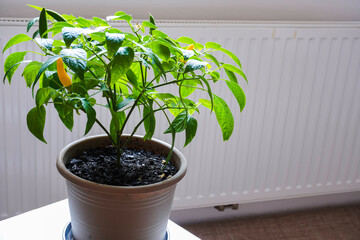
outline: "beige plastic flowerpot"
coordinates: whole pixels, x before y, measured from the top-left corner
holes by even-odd
[[[100,184],[85,180],[73,174],[65,168],[65,163],[73,157],[88,149],[110,145],[110,140],[105,134],[81,139],[70,144],[62,150],[57,160],[57,168],[61,175],[66,179],[71,220],[72,231],[73,235],[76,240],[86,240],[90,239],[99,240],[115,240],[119,239],[134,240],[163,240],[166,233],[167,224],[171,209],[176,185],[184,176],[186,172],[186,160],[182,153],[178,150],[174,149],[171,161],[179,170],[173,177],[162,182],[150,185],[130,187],[114,186]],[[142,145],[145,149],[166,155],[169,151],[171,145],[159,140],[144,141],[140,136],[134,136],[128,147]]]

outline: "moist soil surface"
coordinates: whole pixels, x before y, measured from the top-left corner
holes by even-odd
[[[141,149],[124,149],[121,158],[121,162],[120,166],[117,166],[116,161],[116,149],[112,146],[105,147],[87,150],[78,156],[69,160],[66,164],[66,167],[74,174],[84,179],[94,182],[102,184],[121,186],[135,186],[146,185],[159,182],[171,177],[177,172],[177,170],[170,161],[165,167],[165,161],[166,157]]]

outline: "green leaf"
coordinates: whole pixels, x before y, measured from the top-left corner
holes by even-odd
[[[244,108],[246,103],[246,96],[242,89],[237,83],[230,81],[226,81],[226,83],[229,88],[233,94],[237,101],[239,105],[241,112]]]
[[[188,44],[194,44],[195,46],[195,41],[192,39],[188,37],[179,37],[176,41],[181,43]]]
[[[169,48],[163,45],[158,43],[159,42],[152,42],[149,46],[155,54],[165,61],[167,62],[170,58],[171,53],[170,52]]]
[[[120,110],[125,107],[132,102],[136,100],[135,99],[130,97],[128,98],[127,98],[120,102],[116,107],[117,110]]]
[[[39,88],[36,94],[36,98],[35,99],[36,105],[38,108],[44,104],[47,104],[50,99],[52,95],[55,91],[51,88],[47,87],[45,88]]]
[[[46,10],[47,15],[48,14],[56,20],[56,21],[61,22],[67,22],[67,20],[58,13],[52,10]]]
[[[137,77],[136,75],[130,67],[126,73],[126,76],[129,81],[135,86],[138,86]]]
[[[154,24],[148,21],[143,21],[142,24],[145,28],[146,27],[153,29],[157,28]]]
[[[233,131],[234,125],[234,120],[231,111],[225,101],[221,98],[215,95],[214,96],[214,110],[217,120],[222,132],[223,140],[224,141],[228,140],[230,137]]]
[[[229,80],[231,80],[233,82],[238,83],[236,75],[231,71],[227,69],[224,69],[227,76],[228,76]]]
[[[204,77],[200,76],[198,77],[204,82],[207,87],[207,91],[210,99],[211,105],[212,107],[214,104],[214,103],[212,91],[210,85],[206,79]],[[212,108],[211,111],[213,110]]]
[[[43,134],[45,123],[46,111],[44,106],[43,105],[39,107],[35,107],[30,110],[27,115],[27,125],[30,132],[36,137],[40,140],[46,143],[46,141],[43,136]]]
[[[6,76],[8,80],[10,84],[11,83],[11,79],[19,65],[23,60],[27,52],[25,51],[21,52],[15,52],[9,55],[6,59],[4,65],[4,70],[6,74],[5,74],[4,79],[4,81]]]
[[[210,54],[206,54],[204,57],[209,59],[213,61],[218,67],[220,67],[220,63],[218,61],[214,56]]]
[[[81,27],[88,28],[92,26],[91,22],[88,20],[82,17],[78,17],[76,20],[77,23],[80,24]]]
[[[180,93],[181,91],[181,97],[185,98],[192,94],[196,89],[197,83],[197,81],[191,80],[183,80],[181,83]]]
[[[186,146],[192,141],[196,134],[197,128],[197,123],[196,119],[190,116],[188,116],[186,129],[185,131],[186,137],[184,147]]]
[[[199,102],[205,107],[211,110],[213,109],[211,101],[206,99],[199,99]]]
[[[67,22],[55,22],[52,26],[52,27],[48,29],[45,33],[49,33],[52,32],[52,36],[54,36],[59,33],[62,32],[63,28],[67,27],[70,28],[75,28],[75,26]],[[64,45],[66,46],[65,43]]]
[[[121,111],[115,112],[111,109],[112,118],[110,124],[110,134],[115,142],[117,141],[117,133],[121,128],[125,121],[126,117],[126,116],[124,112],[125,111]]]
[[[192,59],[188,60],[185,66],[185,69],[184,73],[190,72],[200,69],[204,67],[209,64],[206,62],[199,61],[197,60]]]
[[[27,87],[30,87],[31,85],[34,81],[36,76],[40,69],[42,65],[42,62],[32,61],[24,68],[22,75],[24,78],[26,82]]]
[[[213,42],[207,42],[206,44],[205,42],[205,47],[208,49],[217,49],[221,48],[221,45],[217,43]]]
[[[43,63],[39,71],[36,76],[34,82],[33,80],[32,88],[34,91],[34,88],[40,77],[45,70],[58,59],[64,56],[62,55],[56,55],[51,57],[47,60],[47,61]]]
[[[130,26],[131,23],[130,23],[133,18],[129,15],[122,11],[119,11],[115,13],[115,16],[111,16],[106,18],[108,20],[106,21],[113,20],[124,20],[128,22]]]
[[[221,51],[226,54],[232,59],[233,59],[236,64],[240,67],[241,70],[242,68],[240,61],[237,56],[228,50],[223,48],[220,48],[217,50]]]
[[[42,78],[41,79],[39,86],[40,88],[49,87],[55,89],[59,89],[63,87],[62,83],[60,81],[58,76],[57,71],[52,71],[46,70]]]
[[[84,74],[86,70],[87,62],[85,61],[87,57],[87,54],[85,50],[80,48],[76,48],[74,49],[63,49],[60,53],[61,55],[65,55],[67,57],[63,57],[63,60],[66,65],[77,74],[77,75],[82,81],[84,78]]]
[[[144,140],[151,139],[155,131],[156,123],[156,121],[152,105],[152,101],[150,101],[149,106],[144,105],[143,111],[144,121],[144,126],[146,133],[144,137]]]
[[[29,32],[29,31],[34,24],[38,21],[39,21],[39,17],[36,17],[32,19],[28,22],[27,27],[27,32]]]
[[[247,79],[244,73],[243,72],[243,71],[236,67],[230,64],[223,64],[222,67],[230,71],[238,74],[243,77],[246,81],[247,83]]]
[[[86,125],[85,134],[83,135],[85,135],[90,131],[96,120],[96,112],[88,101],[87,99],[82,98],[80,99],[82,104],[83,108],[87,115],[87,121]]]
[[[186,111],[181,111],[183,112],[179,113],[171,123],[169,127],[164,133],[172,133],[173,131],[176,132],[180,132],[184,130],[185,130],[187,122],[187,115]]]
[[[128,71],[132,64],[134,57],[134,52],[132,48],[128,47],[120,47],[114,56],[112,61],[111,64],[112,68],[111,71],[112,75],[111,84],[115,83],[121,77],[126,74],[127,70]]]
[[[150,14],[149,15],[149,19],[150,23],[154,25],[155,27],[156,23],[155,25],[155,20],[153,16]],[[153,35],[153,32],[157,27],[153,28],[150,28],[149,31],[150,35]]]
[[[9,40],[6,44],[3,50],[3,53],[9,48],[12,46],[22,42],[24,42],[32,40],[32,38],[31,38],[25,34],[20,34],[16,35]]]
[[[69,27],[63,27],[62,30],[62,35],[66,45],[69,48],[73,41],[79,36],[83,33],[83,29],[79,28]]]
[[[111,57],[118,51],[122,44],[125,38],[125,36],[124,34],[114,33],[110,33],[106,32],[105,34],[106,38],[106,43],[108,51],[108,56]]]
[[[59,98],[56,98],[54,101],[54,106],[58,113],[59,117],[65,126],[71,131],[72,131],[74,123],[73,112],[74,112],[73,108],[69,105],[63,102],[63,99]]]
[[[97,17],[93,17],[94,22],[99,26],[109,26],[109,25],[106,21],[102,19]]]
[[[27,6],[31,7],[39,11],[43,10],[41,9],[43,8],[38,6],[27,4]]]
[[[162,74],[165,79],[166,79],[165,71],[158,57],[153,53],[151,49],[146,49],[146,52],[145,52],[150,58],[152,63],[153,69],[158,71],[161,75]],[[157,67],[154,67],[154,63],[155,65]]]
[[[157,29],[152,31],[152,35],[159,38],[166,38],[169,36],[167,34]]]
[[[180,49],[183,55],[185,61],[194,56],[195,54],[193,50],[188,50]]]
[[[40,46],[45,48],[49,50],[53,49],[52,48],[52,47],[54,40],[52,39],[39,38],[35,38],[35,40]]]
[[[46,11],[44,7],[41,11],[39,19],[39,31],[40,37],[44,38],[48,38],[48,35],[47,34],[43,34],[47,31],[48,26],[47,28],[47,22]]]
[[[210,72],[210,75],[211,77],[214,81],[215,82],[220,79],[220,73],[215,71],[211,71],[213,72]]]

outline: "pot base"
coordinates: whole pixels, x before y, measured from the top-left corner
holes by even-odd
[[[66,224],[64,228],[63,233],[62,240],[74,240],[71,229],[71,222],[70,222]],[[170,240],[170,236],[169,231],[167,228],[165,236],[163,240]]]

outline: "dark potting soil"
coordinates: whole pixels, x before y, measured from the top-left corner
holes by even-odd
[[[170,162],[166,165],[163,171],[162,170],[165,164],[166,157],[141,149],[124,149],[121,158],[121,166],[117,166],[116,161],[116,150],[113,146],[109,146],[85,151],[77,157],[71,159],[66,164],[66,168],[68,169],[74,174],[84,179],[94,182],[102,184],[121,186],[133,186],[146,185],[163,181],[164,180],[173,176],[177,171],[174,165]]]

